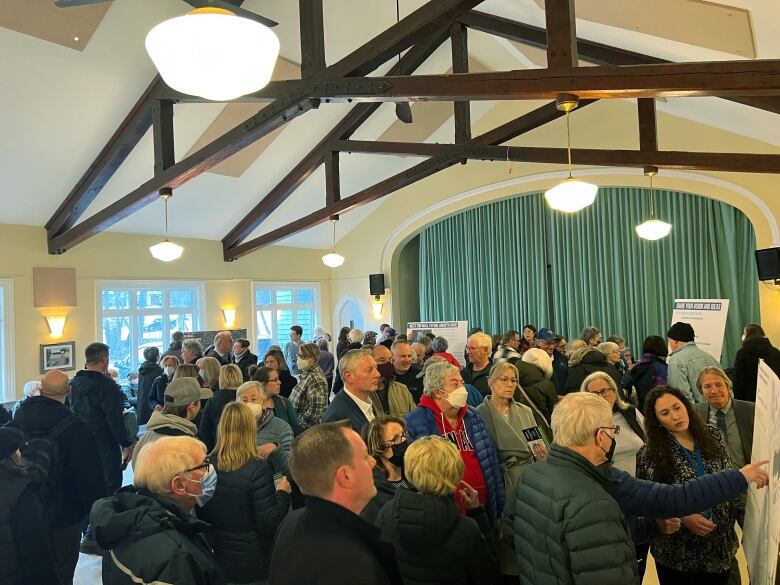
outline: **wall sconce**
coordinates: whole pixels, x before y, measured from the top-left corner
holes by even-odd
[[[374,318],[378,320],[382,317],[383,303],[380,295],[373,296],[372,305],[372,309]]]
[[[47,315],[45,317],[50,333],[52,337],[57,338],[61,337],[63,333],[65,323],[67,316],[65,315]]]
[[[222,311],[224,319],[225,325],[227,327],[233,327],[235,323],[236,312],[236,308],[223,308]]]

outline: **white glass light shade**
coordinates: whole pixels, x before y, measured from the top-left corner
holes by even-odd
[[[57,338],[62,336],[66,319],[66,315],[48,315],[45,317],[52,337]]]
[[[260,90],[270,81],[280,48],[279,41],[271,29],[258,22],[237,16],[226,10],[211,8],[202,8],[193,11],[186,15],[167,20],[157,25],[148,33],[145,43],[147,51],[166,84],[178,91],[216,101],[227,101]]]
[[[650,219],[635,227],[636,232],[640,238],[648,240],[658,240],[668,235],[672,229],[672,225],[663,221],[655,219]]]
[[[550,207],[556,210],[571,213],[579,211],[592,204],[595,200],[598,189],[597,185],[589,183],[573,177],[570,177],[545,192],[545,197]]]
[[[342,255],[332,252],[323,256],[322,255],[322,260],[325,265],[332,268],[339,267],[344,263],[345,259]]]
[[[167,240],[149,247],[151,253],[154,258],[165,262],[169,262],[180,258],[183,252],[183,247],[171,242]]]

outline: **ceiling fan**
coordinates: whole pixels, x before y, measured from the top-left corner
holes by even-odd
[[[182,0],[194,8],[205,8],[210,7],[226,9],[232,12],[237,16],[243,17],[260,23],[270,28],[278,25],[277,22],[247,10],[241,8],[229,2],[222,0]],[[109,2],[114,0],[56,0],[55,5],[60,8],[67,8]]]

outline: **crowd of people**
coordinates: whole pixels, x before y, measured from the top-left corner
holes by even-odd
[[[108,585],[139,583],[279,585],[308,583],[423,584],[640,584],[651,551],[661,585],[741,583],[735,556],[739,545],[734,526],[744,518],[746,488],[768,484],[762,461],[751,462],[758,360],[780,373],[780,351],[771,346],[759,324],[748,324],[733,370],[723,371],[716,360],[696,346],[694,328],[680,321],[662,336],[647,336],[638,361],[618,334],[605,339],[598,327],[584,327],[579,339],[566,340],[551,330],[530,325],[494,337],[479,329],[470,331],[463,356],[451,353],[447,339],[423,332],[411,339],[384,323],[377,332],[344,327],[334,339],[319,327],[310,342],[296,324],[285,347],[271,346],[262,358],[252,353],[250,342],[220,331],[205,352],[200,342],[176,334],[164,355],[154,346],[144,350],[144,362],[121,388],[111,373],[109,347],[94,342],[85,349],[86,366],[72,378],[55,369],[24,390],[25,396],[0,424],[0,574],[8,585],[71,585],[80,552],[103,555],[103,582]],[[132,466],[133,484],[122,486],[122,472]]]

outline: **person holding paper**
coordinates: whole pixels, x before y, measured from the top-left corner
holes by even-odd
[[[647,398],[645,413],[647,443],[637,456],[637,477],[665,483],[678,483],[733,467],[724,443],[717,429],[704,423],[681,391],[671,386],[660,386],[651,391]],[[659,525],[664,533],[653,538],[652,551],[661,585],[704,583],[711,585],[726,585],[739,544],[734,529],[734,522],[744,514],[745,496],[739,496],[678,520],[674,518]]]

